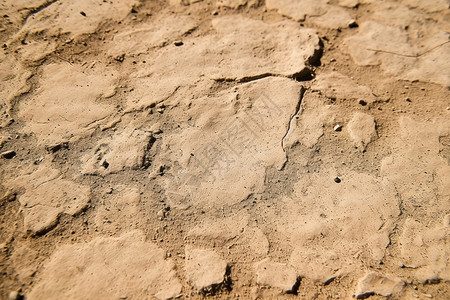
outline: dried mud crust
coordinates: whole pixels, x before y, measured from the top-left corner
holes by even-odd
[[[422,1],[324,0],[271,1],[245,0],[91,1],[0,1],[0,232],[0,299],[31,299],[205,299],[344,299],[349,298],[446,299],[450,293],[450,83],[449,2],[445,0]]]

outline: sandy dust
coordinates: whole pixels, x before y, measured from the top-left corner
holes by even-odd
[[[83,0],[1,0],[0,9],[0,299],[353,299],[450,299],[450,1],[444,0]]]

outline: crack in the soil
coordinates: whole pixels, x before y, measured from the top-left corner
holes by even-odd
[[[101,121],[104,120],[110,116],[111,115],[108,115],[103,117],[90,122],[85,126],[83,127],[86,128],[87,128],[93,124]]]
[[[372,49],[370,48],[366,50],[377,52],[390,54],[400,56],[414,58],[418,58],[444,45],[450,42],[450,41],[446,41],[427,50],[421,53],[411,55],[409,54],[404,54],[391,51],[384,50],[380,49]]]
[[[102,128],[102,131],[104,131],[114,127],[118,124],[122,122],[122,118],[126,115],[135,113],[139,113],[151,108],[155,107],[164,102],[170,99],[181,87],[182,86],[177,86],[172,92],[171,94],[160,100],[152,103],[150,104],[143,105],[139,108],[130,109],[122,112],[118,117],[119,118],[112,121],[111,121],[109,125]],[[118,115],[113,116],[115,114],[111,114],[101,119],[97,120],[96,120],[90,123],[91,124],[109,117],[111,116],[115,117]]]
[[[397,217],[395,219],[393,224],[393,228],[389,231],[388,236],[388,242],[383,252],[383,256],[380,261],[384,261],[388,253],[387,253],[389,249],[393,244],[393,238],[398,234],[399,226],[400,222],[404,219],[404,206],[403,199],[395,184],[394,183],[394,187],[396,194],[397,195],[395,195],[398,200],[398,205],[399,213]],[[384,226],[384,222],[379,229],[380,231],[383,226]]]
[[[306,88],[302,86],[300,92],[299,99],[296,106],[294,113],[290,118],[287,126],[287,130],[281,141],[281,145],[283,149],[284,152],[286,152],[284,145],[284,142],[287,137],[290,133],[292,129],[292,124],[295,120],[297,116],[301,113],[301,105],[304,98],[304,96],[307,90]]]
[[[34,189],[36,189],[41,186],[50,182],[58,179],[62,177],[60,176],[56,176],[58,177],[55,177],[51,179],[45,181],[41,183],[34,187]]]
[[[47,8],[59,0],[52,0],[47,2],[33,9],[26,15],[22,26],[24,26],[27,22],[30,17],[34,15]]]
[[[312,69],[307,66],[306,65],[303,69],[298,72],[294,73],[290,75],[286,75],[268,72],[259,74],[241,77],[233,78],[224,77],[222,78],[211,78],[217,82],[226,82],[247,83],[255,81],[269,77],[277,77],[291,79],[297,81],[309,81],[313,78],[314,74]]]
[[[58,1],[59,0],[51,0],[39,6],[34,8],[30,8],[29,12],[24,18],[23,25],[22,23],[22,28],[13,36],[11,40],[7,42],[7,46],[9,47],[13,44],[20,41],[20,42],[24,43],[28,36],[28,33],[25,27],[30,17],[38,13],[47,8]]]
[[[240,83],[247,83],[253,81],[259,80],[268,77],[282,77],[281,75],[270,73],[262,73],[264,74],[260,74],[252,76],[247,76],[243,77],[237,81]]]
[[[243,83],[247,83],[269,77],[280,77],[289,78],[291,77],[280,75],[281,74],[272,73],[268,72],[270,73],[264,73],[255,75],[240,77],[242,78],[230,78],[226,77],[220,78],[213,78],[214,81],[219,82],[230,82]]]
[[[398,205],[399,213],[398,217],[402,216],[404,212],[404,208],[403,199],[399,191],[398,190],[396,185],[394,183],[394,187],[396,194],[397,199],[398,197]]]

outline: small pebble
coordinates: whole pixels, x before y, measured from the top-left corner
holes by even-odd
[[[0,155],[2,157],[7,159],[11,159],[16,156],[16,152],[12,150],[10,150],[8,151],[2,152]]]
[[[178,40],[179,41],[175,41],[174,44],[174,45],[178,47],[178,46],[182,46],[184,43],[182,41]]]
[[[363,106],[366,106],[367,104],[367,102],[363,100],[359,100],[359,102],[358,103]]]
[[[114,59],[119,62],[123,62],[125,58],[125,54],[121,54],[121,55],[116,56]]]
[[[351,19],[353,20],[350,20],[348,24],[349,28],[355,28],[359,27],[359,26],[356,21],[357,20]]]
[[[50,145],[46,145],[45,148],[49,153],[54,153],[62,149],[68,149],[69,147],[69,143],[67,142],[62,142],[62,143]]]
[[[35,163],[33,164],[37,165],[41,163],[44,159],[44,157],[41,157],[33,162]]]
[[[407,98],[406,96],[405,101],[410,102],[412,102],[410,98],[408,96]]]
[[[336,125],[335,125],[333,129],[335,129],[333,130],[339,132],[342,131],[342,126],[338,124]]]
[[[158,211],[157,216],[159,219],[159,220],[163,220],[166,214],[166,212],[163,208],[162,210]]]
[[[334,180],[336,183],[340,183],[341,181],[342,180],[338,177],[335,177]]]
[[[13,291],[8,294],[8,299],[10,300],[14,300],[19,299],[19,293],[17,291]]]

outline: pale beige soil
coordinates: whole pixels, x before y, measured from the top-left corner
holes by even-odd
[[[385,299],[450,299],[450,2],[446,0],[163,0],[0,0],[0,249],[0,299],[347,299],[356,298]]]

